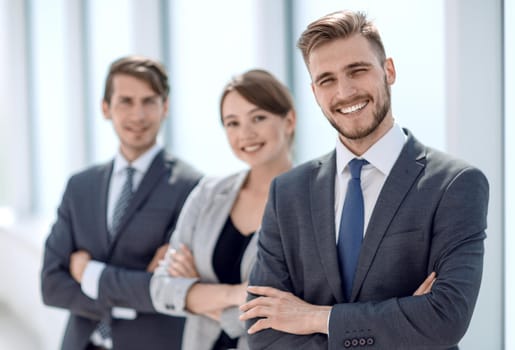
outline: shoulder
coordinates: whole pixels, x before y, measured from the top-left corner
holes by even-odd
[[[200,171],[190,164],[177,157],[171,155],[163,151],[159,156],[163,157],[164,164],[171,169],[172,175],[184,179],[191,179],[197,181],[202,177],[202,173]]]
[[[72,174],[68,182],[69,185],[74,186],[91,183],[98,183],[106,176],[110,176],[112,169],[113,164],[111,160],[110,162],[90,166],[83,170],[76,173]]]
[[[453,155],[425,145],[416,139],[412,134],[408,132],[408,139],[406,147],[416,151],[419,155],[416,159],[416,161],[421,162],[425,168],[425,177],[445,178],[450,181],[459,176],[466,175],[476,178],[480,181],[486,181],[486,177],[480,169],[466,161]]]
[[[327,173],[334,174],[335,170],[335,151],[332,151],[322,156],[305,162],[278,176],[274,181],[279,184],[284,185],[296,186],[309,181],[315,176]]]
[[[234,192],[240,189],[249,171],[244,171],[239,172],[225,176],[207,176],[201,179],[197,187],[203,191],[214,194],[221,194]]]

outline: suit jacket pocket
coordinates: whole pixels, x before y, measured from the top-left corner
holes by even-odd
[[[381,243],[382,246],[394,246],[407,244],[412,245],[417,242],[419,243],[423,241],[423,231],[420,229],[411,229],[407,230],[390,232],[387,232],[383,239]]]

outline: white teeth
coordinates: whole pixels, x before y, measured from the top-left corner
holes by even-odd
[[[363,102],[352,106],[340,109],[340,112],[344,114],[347,114],[360,110],[366,106],[367,102]]]
[[[247,152],[254,152],[261,148],[263,146],[260,144],[256,144],[258,145],[255,145],[243,147],[243,150]]]

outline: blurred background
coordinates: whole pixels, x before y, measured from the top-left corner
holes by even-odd
[[[291,88],[299,114],[294,151],[297,164],[330,151],[335,145],[336,135],[319,110],[311,93],[309,77],[295,42],[307,24],[324,14],[346,8],[365,11],[376,23],[381,32],[388,55],[394,58],[398,78],[392,90],[393,113],[398,123],[410,129],[421,142],[461,157],[482,169],[490,180],[491,191],[483,283],[473,320],[461,345],[461,349],[515,349],[515,334],[506,330],[515,328],[515,256],[514,219],[506,214],[515,212],[515,186],[506,180],[515,176],[515,3],[509,0],[323,0],[0,0],[0,349],[58,349],[67,312],[42,306],[39,289],[39,276],[43,242],[48,234],[68,176],[92,164],[110,160],[117,149],[117,139],[109,122],[103,119],[99,104],[109,63],[126,54],[140,54],[157,58],[165,64],[171,77],[170,114],[159,138],[169,151],[188,161],[207,174],[222,175],[241,169],[243,165],[232,155],[219,120],[219,96],[224,84],[233,76],[256,66],[271,71]]]

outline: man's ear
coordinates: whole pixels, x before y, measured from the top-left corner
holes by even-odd
[[[163,114],[164,112],[163,119],[165,119],[167,117],[169,108],[169,98],[167,97],[163,102]]]
[[[104,100],[102,100],[101,106],[102,112],[104,116],[105,119],[111,119],[110,111],[110,107],[109,103]]]
[[[396,78],[396,72],[393,60],[392,58],[387,58],[385,61],[384,65],[384,69],[386,76],[386,82],[390,85],[391,85],[395,82]]]

